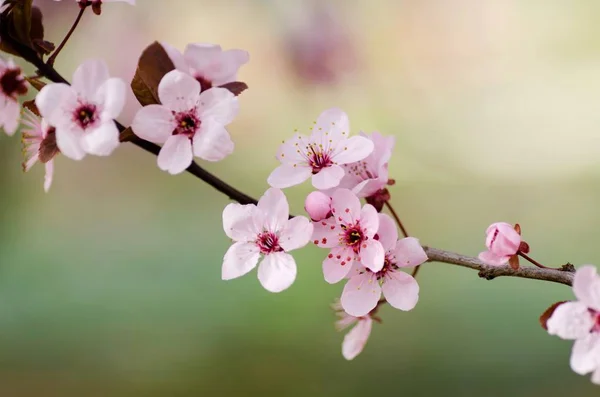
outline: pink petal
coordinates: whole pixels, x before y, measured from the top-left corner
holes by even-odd
[[[417,304],[419,296],[419,286],[416,280],[410,275],[400,271],[389,271],[386,274],[382,287],[383,294],[392,307],[405,311],[412,310]]]
[[[287,199],[284,193],[279,189],[269,188],[259,200],[257,207],[262,213],[264,222],[263,227],[270,231],[276,232],[281,230],[288,225],[289,211],[289,207]]]
[[[0,105],[0,113],[3,113],[2,122],[0,122],[0,126],[4,126],[3,127],[7,135],[12,136],[16,131],[19,125],[20,107],[19,103],[15,101],[7,99],[4,107],[2,108]]]
[[[280,292],[290,287],[296,278],[297,270],[296,264],[292,256],[283,252],[277,252],[266,255],[259,266],[258,273],[258,278],[263,287],[268,291],[275,293]]]
[[[354,252],[350,249],[346,247],[334,247],[323,262],[323,272],[325,281],[331,284],[336,283],[344,279],[351,269],[353,264]]]
[[[45,169],[44,188],[45,192],[48,192],[51,186],[53,178],[54,170],[54,160],[51,160],[46,163],[45,164]]]
[[[182,172],[189,167],[193,160],[192,145],[188,137],[181,135],[173,135],[167,139],[158,156],[157,162],[160,169],[168,172],[171,174],[177,174]]]
[[[600,362],[600,333],[590,333],[584,338],[576,340],[573,346],[572,353],[570,359],[570,365],[573,371],[581,375],[584,375],[599,368]]]
[[[320,143],[325,143],[329,144],[329,139],[333,145],[342,139],[349,136],[349,131],[350,129],[348,115],[339,108],[331,108],[321,113],[316,122],[313,128],[313,137]]]
[[[586,304],[579,302],[567,302],[560,305],[556,308],[547,322],[547,327],[549,335],[556,335],[564,339],[579,339],[584,337],[589,334],[595,322],[595,320],[590,313]]]
[[[346,224],[354,224],[356,220],[360,220],[361,208],[360,200],[348,189],[337,189],[332,196],[332,211],[334,216],[339,223]]]
[[[229,248],[224,257],[222,269],[222,280],[230,280],[244,275],[253,269],[258,262],[260,255],[260,250],[256,244],[247,242],[236,242]]]
[[[220,54],[219,64],[219,68],[217,69],[208,70],[206,76],[208,79],[212,81],[213,86],[218,86],[230,82],[235,81],[237,73],[240,67],[249,61],[249,54],[245,51],[237,49],[233,49],[225,51]]]
[[[398,267],[408,267],[420,265],[428,260],[428,258],[425,252],[419,242],[419,240],[413,237],[407,237],[397,241],[394,251]]]
[[[109,78],[100,86],[96,95],[95,96],[97,102],[102,105],[102,112],[101,119],[114,119],[119,116],[125,104],[126,92],[126,85],[124,81],[118,78]]]
[[[163,144],[172,134],[176,127],[176,122],[172,112],[164,106],[152,104],[141,108],[136,114],[132,123],[132,128],[135,134],[141,138],[156,143]]]
[[[74,73],[72,84],[73,89],[80,95],[88,100],[92,100],[96,97],[96,93],[104,82],[109,79],[109,72],[106,63],[102,60],[87,60],[78,67]]]
[[[341,301],[342,306],[347,313],[353,316],[358,317],[365,316],[376,307],[378,302],[381,297],[381,288],[374,273],[369,272],[365,272],[351,278],[346,284],[342,292]]]
[[[279,245],[287,252],[303,247],[310,242],[313,232],[313,224],[305,217],[301,216],[297,216],[287,221],[287,225],[284,227],[279,236]]]
[[[360,136],[354,136],[341,143],[333,157],[335,162],[339,164],[346,164],[358,161],[364,159],[372,152],[374,147],[372,142],[368,139]]]
[[[62,154],[71,159],[76,160],[81,160],[85,156],[85,152],[81,144],[81,138],[83,135],[83,133],[79,131],[74,131],[67,128],[61,127],[56,127],[56,135],[57,145],[60,150]]]
[[[350,360],[354,359],[357,355],[361,353],[370,335],[372,327],[372,319],[369,317],[360,319],[355,327],[346,334],[342,346],[342,353],[345,359]]]
[[[396,225],[392,218],[385,214],[378,214],[379,220],[379,225],[377,233],[378,239],[381,244],[383,248],[386,252],[393,250],[396,245],[398,238],[398,233]],[[362,224],[362,217],[361,222]]]
[[[595,385],[600,385],[600,367],[593,372],[591,379],[592,383],[597,384]]]
[[[295,167],[283,164],[276,168],[269,176],[267,180],[270,186],[282,189],[302,183],[312,176],[312,168],[305,166],[299,166]]]
[[[313,233],[311,239],[318,247],[323,248],[331,248],[335,247],[339,245],[339,235],[342,231],[336,221],[332,218],[327,219],[312,223],[314,224]]]
[[[304,148],[309,139],[305,136],[297,134],[296,133],[293,137],[282,143],[278,149],[276,158],[283,164],[287,164],[291,165],[296,164],[305,164],[306,166],[306,161],[302,155],[299,148]]]
[[[185,73],[190,73],[189,67],[183,55],[179,50],[165,42],[159,42],[173,63],[175,68]]]
[[[217,63],[222,52],[222,48],[218,45],[203,43],[193,43],[187,45],[184,51],[184,57],[187,64],[194,69],[195,72],[202,72],[213,64]],[[204,77],[208,77],[202,73]]]
[[[113,120],[102,124],[93,130],[89,130],[85,133],[83,135],[80,142],[83,149],[88,153],[100,156],[109,156],[119,145],[119,132]]]
[[[71,124],[71,116],[70,111],[74,109],[77,105],[77,98],[75,93],[71,87],[65,84],[49,84],[43,87],[35,98],[35,102],[42,117],[46,119],[49,124],[57,127],[66,124]]]
[[[574,276],[573,289],[575,296],[589,307],[597,311],[600,311],[600,277],[598,277],[596,267],[590,265],[586,265],[579,268]]]
[[[200,88],[200,83],[195,79],[187,74],[177,70],[172,70],[165,75],[161,80],[158,87],[158,94],[162,105],[175,112],[187,111],[196,107],[199,98]]]
[[[366,237],[371,238],[376,234],[379,228],[379,215],[376,209],[370,204],[363,205],[360,215],[360,224],[365,232]]]
[[[247,242],[254,241],[257,235],[261,230],[255,225],[253,215],[256,210],[256,206],[251,204],[243,205],[235,203],[231,203],[225,207],[222,215],[224,231],[228,237],[236,241],[243,241]]]
[[[331,198],[330,196],[319,191],[312,191],[306,198],[304,207],[306,211],[310,217],[313,221],[319,221],[325,219],[331,215]]]
[[[332,165],[322,169],[316,174],[312,175],[312,183],[315,188],[322,190],[332,188],[337,186],[344,175],[344,169],[337,165]]]
[[[493,266],[501,266],[507,263],[509,259],[509,257],[505,256],[504,257],[500,257],[489,251],[484,251],[479,254],[478,257],[482,262],[488,265]]]
[[[374,272],[378,272],[383,268],[385,257],[385,252],[380,242],[376,240],[371,239],[362,243],[360,250],[360,262],[366,267]]]
[[[234,149],[234,144],[224,126],[213,119],[209,118],[209,119],[202,120],[200,130],[195,135],[193,139],[193,149],[194,155],[208,161],[220,161],[232,153]]]
[[[486,246],[488,247],[488,250],[499,256],[510,256],[515,254],[518,250],[521,240],[521,236],[515,231],[513,226],[507,223],[501,222],[492,224],[487,230]]]
[[[226,125],[232,122],[239,110],[239,104],[235,95],[228,90],[224,88],[213,87],[205,91],[200,94],[198,111],[202,119],[211,118],[223,125]]]

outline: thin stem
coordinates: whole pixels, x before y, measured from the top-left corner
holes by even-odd
[[[409,237],[409,236],[401,221],[399,217],[391,205],[389,201],[385,201],[385,204],[388,209],[394,218],[404,237]]]
[[[540,268],[545,269],[552,269],[541,264],[527,255],[520,251],[517,254],[534,265]]]
[[[66,44],[78,25],[88,5],[82,5],[76,19],[68,32],[58,47],[50,57],[48,58],[47,63],[49,65],[53,65],[57,56],[58,56],[60,52]]]

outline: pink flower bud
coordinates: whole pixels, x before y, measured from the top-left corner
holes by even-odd
[[[308,214],[313,221],[319,221],[328,218],[331,214],[331,197],[319,191],[314,191],[308,195],[305,201],[305,209]]]
[[[486,245],[489,251],[483,252],[479,255],[479,259],[487,264],[496,266],[505,264],[509,261],[510,257],[518,253],[521,242],[521,236],[512,225],[502,222],[491,224],[486,231]]]

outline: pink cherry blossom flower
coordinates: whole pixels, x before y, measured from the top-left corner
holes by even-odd
[[[547,322],[547,327],[549,334],[558,336],[564,339],[575,340],[570,360],[570,365],[573,371],[581,375],[592,373],[592,382],[600,385],[600,279],[594,266],[586,265],[578,269],[574,277],[573,288],[577,301],[563,303],[557,307]]]
[[[360,136],[348,137],[349,131],[349,123],[347,115],[339,109],[334,108],[324,111],[319,117],[315,124],[309,137],[297,134],[279,147],[277,158],[282,164],[269,175],[268,182],[271,186],[279,188],[286,188],[303,182],[312,176],[312,185],[318,189],[328,189],[337,187],[344,175],[343,165],[361,160],[368,156],[373,150],[373,143],[365,137]]]
[[[352,316],[346,313],[339,302],[335,302],[332,306],[339,318],[336,322],[336,328],[339,332],[352,326],[352,328],[345,336],[342,345],[342,355],[347,360],[352,360],[362,352],[371,332],[373,320],[370,315],[359,317]]]
[[[227,83],[236,81],[239,68],[249,61],[249,56],[248,52],[238,49],[234,49],[223,51],[219,45],[200,43],[188,44],[183,54],[173,47],[166,43],[161,44],[177,69],[194,77],[200,84],[201,90],[204,91],[212,87],[220,86]]]
[[[258,278],[263,287],[270,292],[280,292],[288,288],[295,281],[297,270],[295,260],[288,252],[305,246],[310,240],[314,228],[306,217],[299,216],[289,219],[289,208],[287,200],[282,191],[271,187],[262,197],[256,205],[228,204],[223,213],[223,225],[225,232],[234,242],[225,254],[222,270],[222,280],[228,280],[240,277],[256,267],[261,255],[265,256],[258,266]]]
[[[313,221],[320,221],[329,217],[332,215],[331,208],[331,197],[323,192],[318,191],[314,191],[309,194],[305,200],[305,209],[308,214]]]
[[[16,66],[12,60],[5,61],[0,58],[0,128],[3,128],[6,133],[11,136],[15,133],[19,124],[20,106],[17,100],[18,96],[27,94],[28,85],[24,78],[20,68]]]
[[[56,142],[55,128],[51,126],[44,120],[40,119],[27,109],[24,111],[25,117],[23,123],[28,128],[24,128],[22,132],[22,141],[25,160],[23,164],[23,170],[27,173],[37,161],[41,161],[45,166],[44,190],[48,192],[53,179],[54,167],[54,158],[59,152]]]
[[[352,163],[344,165],[345,174],[338,187],[350,189],[360,198],[366,198],[372,196],[385,187],[388,183],[388,165],[395,142],[394,136],[385,137],[377,132],[373,132],[370,136],[362,131],[359,135],[363,136],[373,142],[374,148],[371,154],[362,160]]]
[[[512,225],[504,222],[499,222],[490,225],[486,231],[486,244],[488,251],[481,252],[479,255],[479,259],[486,264],[494,266],[498,266],[506,264],[514,256],[518,253],[521,242],[521,236]]]
[[[194,155],[208,161],[219,161],[233,152],[234,145],[225,127],[233,120],[239,109],[237,98],[225,88],[212,88],[200,93],[200,83],[189,75],[177,70],[173,70],[164,76],[158,86],[158,95],[162,105],[148,105],[139,110],[135,116],[132,125],[135,134],[144,139],[163,145],[157,160],[159,168],[172,174],[179,174],[191,165]]]
[[[75,160],[81,160],[87,153],[93,155],[108,156],[119,146],[119,132],[114,121],[124,107],[126,86],[123,80],[116,78],[110,78],[107,66],[103,60],[89,60],[80,65],[76,70],[73,76],[72,86],[61,83],[47,84],[38,94],[35,101],[41,115],[48,123],[56,128],[56,139],[58,147],[65,156]]]
[[[382,269],[374,272],[366,268],[354,267],[349,276],[349,280],[342,291],[341,303],[345,311],[352,316],[365,316],[376,307],[383,293],[387,301],[392,307],[405,311],[412,310],[418,302],[419,292],[419,285],[413,276],[399,270],[404,267],[412,267],[422,264],[428,259],[426,254],[416,238],[409,237],[398,240],[398,233],[393,220],[385,214],[379,214],[379,227],[377,235],[385,251],[385,261]]]
[[[381,242],[374,238],[379,226],[379,219],[378,214],[374,207],[368,204],[361,208],[360,200],[349,189],[338,189],[333,193],[331,207],[333,217],[314,223],[313,243],[320,247],[332,249],[323,263],[323,271],[325,280],[330,283],[337,283],[347,275],[356,262],[358,267],[366,267],[375,272],[381,270],[384,264],[385,253]]]

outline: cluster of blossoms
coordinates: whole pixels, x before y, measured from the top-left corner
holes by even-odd
[[[373,322],[382,322],[377,315],[380,306],[386,304],[403,311],[411,311],[419,300],[419,286],[415,278],[417,268],[428,260],[427,253],[416,238],[408,236],[390,205],[388,166],[395,140],[375,132],[351,136],[348,116],[341,109],[333,108],[325,111],[317,118],[308,135],[296,134],[279,147],[276,157],[280,164],[266,179],[270,187],[256,204],[228,204],[222,214],[224,232],[233,242],[223,257],[222,280],[230,280],[243,276],[256,267],[258,280],[267,291],[278,293],[290,287],[296,279],[297,265],[290,252],[311,244],[325,250],[322,262],[323,277],[330,285],[346,280],[341,296],[333,306],[339,318],[336,325],[340,330],[351,327],[342,344],[342,354],[349,361],[361,353],[370,335]],[[131,128],[127,130],[116,121],[124,106],[127,86],[121,78],[110,77],[107,65],[102,60],[87,60],[76,69],[70,86],[61,77],[52,79],[40,69],[40,75],[26,78],[12,60],[0,59],[0,129],[13,136],[21,123],[25,172],[38,162],[46,165],[44,188],[47,192],[52,182],[55,157],[60,154],[73,160],[81,160],[87,155],[108,156],[124,141],[131,141],[156,153],[158,168],[176,175],[194,165],[194,157],[213,162],[222,160],[233,152],[234,144],[226,128],[240,111],[237,97],[247,86],[237,80],[238,69],[249,61],[248,53],[242,50],[223,51],[220,46],[211,44],[189,44],[183,53],[168,44],[156,42],[144,51],[131,87],[142,107],[135,116]],[[594,266],[583,266],[574,274],[573,288],[577,301],[556,303],[544,313],[542,322],[550,334],[575,341],[571,358],[571,369],[580,374],[592,373],[592,382],[600,384],[600,279]],[[519,257],[538,267],[552,271],[529,257],[530,246],[521,239],[521,226],[500,222],[490,225],[486,232],[486,250],[480,254],[481,268],[499,269],[514,274],[520,270]],[[38,36],[23,44],[2,30],[17,4],[14,0],[4,5],[0,1],[0,38],[9,39],[8,48],[14,52],[20,45],[36,51],[32,64],[49,68],[63,45],[45,62],[41,59],[55,47]],[[308,216],[291,216],[284,190],[310,179],[315,190],[305,198],[304,208]],[[77,0],[83,12],[89,6],[99,15],[102,4],[111,0]],[[34,100],[19,104],[19,98],[27,94],[32,86],[40,91]],[[388,206],[394,219],[381,211]],[[401,270],[415,267],[412,275]],[[133,4],[135,0],[112,0]],[[39,79],[46,77],[53,82],[45,83]],[[398,227],[402,230],[403,238],[399,238]]]

